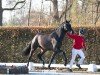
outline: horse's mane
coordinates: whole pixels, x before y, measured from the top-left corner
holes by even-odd
[[[62,28],[65,23],[64,21],[63,23],[59,24],[59,27],[55,30],[58,31]]]
[[[55,29],[57,30],[61,28],[62,28],[62,26],[66,23],[64,22],[60,24],[59,24],[57,28]]]
[[[65,24],[70,22],[66,20],[66,21],[58,25],[58,27],[54,29],[54,31],[50,34],[52,35],[56,33],[57,35],[61,33],[61,30],[64,25]]]
[[[60,36],[62,32],[61,31],[62,28],[65,23],[65,22],[62,23],[58,25],[60,26],[56,28],[50,35],[54,36],[54,35],[58,37],[59,36]]]

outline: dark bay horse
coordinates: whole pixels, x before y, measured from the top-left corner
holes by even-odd
[[[27,67],[29,64],[29,62],[31,58],[34,51],[39,47],[41,50],[41,52],[36,56],[43,62],[43,66],[45,63],[43,59],[42,56],[45,52],[49,50],[53,51],[53,54],[49,63],[48,67],[50,70],[50,66],[53,61],[53,60],[58,53],[62,53],[64,61],[64,64],[66,67],[67,61],[66,55],[64,51],[59,48],[61,48],[63,39],[66,34],[66,32],[68,32],[73,31],[73,30],[69,21],[67,21],[63,22],[60,26],[61,27],[59,27],[54,31],[50,34],[45,34],[45,35],[41,33],[37,33],[30,43],[28,45],[23,51],[24,55],[29,55]]]

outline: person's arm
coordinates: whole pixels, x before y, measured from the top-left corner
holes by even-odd
[[[67,33],[68,37],[74,39],[75,39],[76,35],[75,34]]]

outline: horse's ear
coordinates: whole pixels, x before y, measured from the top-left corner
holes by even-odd
[[[68,23],[67,19],[65,22]]]
[[[70,23],[71,21],[71,19],[67,21]]]
[[[72,21],[70,20],[66,20],[66,23],[70,23]]]

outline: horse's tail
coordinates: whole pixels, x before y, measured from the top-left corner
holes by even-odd
[[[31,42],[29,42],[27,46],[27,47],[24,48],[22,52],[22,54],[26,56],[29,55],[29,54],[31,50]]]

